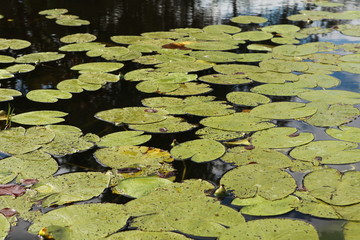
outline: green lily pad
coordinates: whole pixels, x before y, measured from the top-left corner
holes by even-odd
[[[298,133],[296,128],[286,127],[278,127],[276,128],[272,128],[256,132],[251,137],[251,143],[257,148],[288,148],[303,145],[312,141],[314,137],[312,133]]]
[[[162,31],[158,31],[156,32],[150,32],[142,33],[141,36],[143,36],[147,38],[155,38],[161,39],[166,38],[175,39],[180,38],[184,36],[184,34],[178,32]]]
[[[345,224],[343,228],[344,228],[344,238],[347,240],[356,240],[358,237],[360,233],[360,227],[359,229],[360,224],[357,222],[349,222]]]
[[[38,53],[33,53],[24,55],[17,58],[16,61],[18,63],[40,63],[54,61],[61,59],[65,57],[65,54],[61,54],[57,52],[40,52]]]
[[[156,66],[158,71],[171,72],[195,72],[208,69],[214,66],[213,65],[209,63],[197,61],[193,62],[184,61],[180,62],[176,61],[178,62],[172,62],[157,64]]]
[[[108,122],[113,123],[117,125],[124,123],[131,124],[146,124],[158,122],[165,120],[167,117],[168,112],[164,110],[160,109],[155,109],[143,107],[128,107],[124,108],[117,108],[103,111],[96,113],[95,117],[101,120]]]
[[[205,32],[195,33],[191,33],[190,36],[191,38],[196,40],[199,41],[220,41],[233,40],[232,35],[222,32],[215,32],[217,33],[211,32],[207,32],[203,31]]]
[[[22,93],[16,90],[12,89],[10,89],[0,88],[0,102],[13,100],[15,96],[21,96],[22,94]]]
[[[270,40],[273,42],[279,44],[296,44],[300,43],[300,41],[294,38],[288,37],[275,37]]]
[[[76,70],[82,72],[110,72],[118,70],[124,66],[125,65],[121,63],[111,62],[90,62],[92,63],[87,63],[75,65],[76,66],[71,67],[71,70]]]
[[[242,199],[236,198],[232,201],[232,204],[235,205],[243,206],[240,211],[243,214],[255,216],[272,216],[281,215],[291,211],[295,209],[295,208],[299,203],[299,199],[296,197],[291,195],[282,199],[276,200],[268,200],[258,196],[251,198]]]
[[[196,127],[196,126],[186,122],[185,119],[177,117],[169,116],[163,121],[153,123],[143,124],[130,124],[129,127],[131,129],[138,130],[146,132],[155,133],[174,133],[188,131]]]
[[[164,83],[157,81],[153,81],[149,80],[151,81],[145,81],[141,82],[136,85],[136,89],[142,92],[147,93],[158,93],[163,94],[167,93],[172,92],[180,88],[180,84],[176,83]]]
[[[268,121],[268,120],[264,118],[255,116],[251,114],[247,113],[235,113],[230,115],[215,117],[209,117],[204,119],[199,122],[205,126],[206,126],[218,129],[230,131],[256,131],[269,128],[276,126]]]
[[[340,141],[314,141],[302,146],[296,147],[290,152],[290,156],[296,159],[310,162],[314,160],[318,160],[323,164],[345,164],[359,162],[360,160],[359,154],[360,150],[355,148],[357,148],[357,144],[355,143]]]
[[[191,238],[188,238],[183,235],[177,233],[171,232],[150,232],[137,230],[134,230],[130,231],[123,231],[112,235],[106,238],[109,240],[128,239],[147,240],[151,239],[156,240],[166,239],[167,240],[188,240]]]
[[[236,60],[239,62],[258,62],[271,58],[271,55],[266,53],[243,53],[241,54],[237,54],[238,58]]]
[[[32,65],[28,64],[16,64],[6,68],[6,72],[7,71],[14,74],[19,73],[24,73],[29,72],[34,70],[36,68]]]
[[[272,102],[274,103],[269,103],[255,107],[256,108],[252,109],[250,114],[256,117],[259,117],[271,119],[296,119],[305,117],[310,116],[316,113],[317,109],[313,107],[310,107],[303,103],[293,102]]]
[[[241,75],[246,74],[250,72],[266,72],[260,68],[256,66],[243,64],[218,64],[220,65],[215,65],[213,68],[215,71],[224,74],[239,74]]]
[[[27,192],[25,194],[21,196],[15,197],[9,195],[5,196],[1,196],[0,201],[0,209],[9,208],[16,211],[16,212],[15,216],[7,217],[7,222],[11,224],[11,225],[15,225],[18,221],[18,218],[20,218],[28,221],[32,221],[38,214],[33,211],[30,211],[32,207],[33,204],[30,200],[31,193]],[[0,217],[3,216],[1,213]]]
[[[187,82],[185,83],[179,84],[179,88],[176,89],[176,90],[169,92],[163,93],[164,95],[175,96],[185,96],[198,95],[210,92],[213,90],[208,84],[196,83],[191,82]]]
[[[342,70],[343,71],[350,72],[348,73],[360,74],[359,65],[359,63],[348,62],[344,62],[342,63],[338,63],[338,65]]]
[[[339,139],[345,141],[353,142],[357,142],[360,143],[360,128],[356,127],[345,126],[340,126],[338,129],[334,128],[329,128],[325,130],[327,134],[334,138]]]
[[[14,76],[12,73],[4,69],[0,69],[0,80],[2,79],[6,79],[13,78]]]
[[[342,90],[312,90],[314,91],[309,91],[301,93],[298,95],[299,97],[309,101],[316,102],[321,102],[329,104],[360,104],[360,93]]]
[[[80,19],[76,16],[75,18],[75,15],[59,15],[57,18],[56,23],[60,25],[67,26],[77,26],[88,25],[91,23],[87,20]]]
[[[275,168],[286,168],[292,165],[291,159],[285,155],[275,150],[271,149],[259,148],[255,148],[251,150],[247,150],[246,148],[238,146],[240,147],[235,147],[228,150],[228,151],[221,159],[229,163],[233,163],[239,166],[247,165],[255,163],[266,167]]]
[[[289,73],[295,71],[302,72],[306,71],[309,67],[309,65],[305,62],[301,62],[289,61],[277,59],[271,59],[260,62],[259,66],[265,71],[269,71],[285,73]]]
[[[118,231],[120,229],[125,226],[129,217],[130,217],[123,205],[110,203],[96,203],[94,204],[86,204],[66,206],[66,207],[56,209],[38,217],[30,227],[28,231],[36,235],[42,228],[46,227],[50,234],[56,239],[61,239],[65,240],[74,239],[89,239],[87,240],[103,239],[107,236]]]
[[[78,78],[79,81],[89,84],[102,85],[108,82],[116,82],[120,80],[120,79],[119,75],[111,74],[112,73],[98,72],[84,72],[86,73],[82,73]]]
[[[173,157],[177,160],[184,160],[190,158],[195,162],[206,162],[214,160],[222,156],[225,152],[225,147],[220,143],[216,141],[208,139],[199,139],[195,140],[189,141],[179,144],[172,148],[170,152]]]
[[[99,136],[90,133],[83,136],[82,130],[74,126],[66,125],[52,125],[47,127],[51,129],[56,135],[53,141],[43,146],[42,150],[52,155],[57,156],[63,156],[80,152],[87,150],[94,146],[94,143],[99,140]]]
[[[312,54],[318,52],[318,49],[315,47],[310,47],[306,45],[281,45],[283,46],[278,46],[273,48],[273,53],[288,56],[302,56]]]
[[[299,31],[300,33],[309,34],[307,35],[318,34],[324,34],[329,33],[333,31],[334,30],[330,28],[314,27],[310,27],[308,28],[304,28]]]
[[[163,178],[155,177],[151,177],[138,177],[128,178],[120,181],[113,189],[117,192],[116,193],[128,196],[135,198],[139,198],[147,195],[151,192],[158,188],[172,183],[172,181]]]
[[[256,16],[248,16],[244,15],[246,16],[239,16],[231,18],[230,21],[237,23],[244,24],[256,23],[258,24],[263,23],[267,21],[268,21],[267,18]]]
[[[229,62],[233,62],[237,60],[239,56],[238,55],[238,54],[230,52],[212,51],[194,51],[190,53],[190,56],[195,57],[196,59],[205,61],[210,62],[218,63]]]
[[[234,39],[236,40],[240,40],[257,41],[263,41],[271,39],[274,36],[270,33],[269,33],[261,31],[248,31],[244,32],[241,32],[234,35],[233,36]]]
[[[299,81],[305,80],[307,81],[311,81],[315,82],[318,87],[325,88],[330,88],[338,86],[340,84],[340,80],[338,78],[324,74],[303,74],[299,76]]]
[[[247,45],[247,47],[248,50],[260,51],[271,52],[272,50],[275,46],[267,44],[251,44]]]
[[[246,84],[251,82],[251,80],[245,77],[248,75],[244,74],[238,74],[234,73],[236,74],[214,74],[202,76],[198,79],[201,81],[208,83],[223,85],[233,85]]]
[[[5,239],[8,234],[8,233],[10,230],[10,224],[7,220],[5,216],[1,214],[0,217],[0,239]]]
[[[33,200],[42,200],[42,206],[47,207],[54,205],[61,205],[77,201],[82,201],[87,200],[99,195],[109,186],[110,176],[99,172],[77,172],[75,173],[70,173],[42,179],[37,184],[33,185],[32,190],[36,191]],[[91,181],[91,185],[87,184]]]
[[[33,127],[26,130],[22,127],[13,127],[7,130],[0,131],[0,140],[1,144],[0,151],[11,155],[22,154],[34,151],[40,148],[42,144],[48,143],[53,140],[55,136],[53,131],[45,127]]]
[[[185,44],[186,47],[191,49],[198,50],[216,51],[220,51],[237,49],[238,47],[238,46],[231,43],[224,42],[218,41],[205,41],[203,42],[195,42],[187,44]]]
[[[306,122],[315,126],[328,127],[334,126],[338,126],[349,122],[357,118],[360,114],[359,109],[351,105],[341,104],[333,104],[329,105],[325,103],[319,102],[312,102],[307,104],[310,108],[311,107],[317,108],[317,112],[309,118],[305,119]]]
[[[266,199],[270,200],[274,200],[281,199],[286,197],[295,191],[296,185],[295,179],[289,174],[281,170],[274,168],[269,168],[259,164],[250,164],[233,169],[223,175],[220,181],[220,183],[225,185],[229,189],[233,190],[235,195],[240,198],[249,198],[258,195]]]
[[[102,147],[113,147],[131,145],[139,145],[144,143],[150,140],[151,139],[151,135],[141,135],[145,132],[139,131],[120,131],[122,132],[117,132],[113,133],[103,136],[97,144],[97,146]]]
[[[54,8],[56,9],[51,9],[43,10],[39,12],[37,12],[41,15],[60,15],[64,14],[68,12],[68,10],[63,8],[58,8],[60,9]]]
[[[270,71],[266,72],[251,72],[247,73],[248,78],[249,78],[255,81],[263,83],[278,83],[295,82],[299,80],[299,76],[295,74],[291,73],[273,72]],[[267,86],[265,85],[259,85],[262,86]]]
[[[344,4],[343,3],[339,3],[326,1],[318,1],[313,3],[315,4],[315,5],[323,7],[337,7],[344,6]]]
[[[105,44],[97,42],[86,42],[84,43],[75,43],[66,45],[59,48],[60,51],[71,52],[78,52],[89,51],[95,49],[104,48],[105,46]]]
[[[300,30],[300,27],[294,25],[286,24],[278,24],[276,25],[272,25],[261,28],[262,31],[271,33],[273,32],[280,33],[280,34],[296,32]]]
[[[252,106],[256,106],[262,104],[268,103],[272,100],[271,99],[263,95],[255,93],[247,92],[231,92],[226,95],[226,99],[230,102],[239,105]]]
[[[227,131],[213,128],[209,127],[205,127],[196,131],[196,134],[201,138],[209,139],[219,141],[231,140],[243,137],[245,134],[245,132],[239,132]]]
[[[360,29],[358,25],[348,24],[341,24],[337,25],[337,30],[341,31],[342,34],[350,36],[359,37],[360,35],[358,31]],[[351,18],[349,13],[348,16],[346,16],[344,13],[342,16]],[[357,14],[356,18],[359,18],[359,12],[357,12]]]
[[[360,172],[356,171],[350,171],[343,173],[335,169],[329,168],[327,169],[317,170],[310,173],[305,176],[304,181],[304,185],[310,193],[314,197],[330,204],[337,205],[348,205],[355,204],[360,202],[359,193],[359,184]]]
[[[148,38],[143,36],[127,35],[118,35],[116,36],[111,36],[111,40],[116,43],[123,44],[132,44],[136,42],[148,39]]]
[[[0,50],[5,50],[9,48],[14,50],[18,50],[26,48],[30,46],[32,44],[28,41],[19,39],[6,39],[2,38],[1,40],[0,38]]]
[[[92,57],[101,57],[107,60],[117,60],[117,57],[121,57],[129,53],[130,51],[128,48],[117,46],[113,47],[108,47],[96,48],[92,49],[86,53],[87,56]]]
[[[69,114],[59,111],[43,110],[39,110],[41,111],[35,111],[22,113],[11,117],[11,120],[19,124],[30,125],[42,125],[53,124],[65,121],[62,117],[64,117]]]
[[[28,92],[26,96],[29,100],[37,102],[49,103],[53,103],[58,101],[58,99],[70,99],[72,96],[72,94],[68,92],[63,91],[54,89],[35,89],[37,90],[32,90],[29,92]]]
[[[58,83],[56,87],[60,90],[72,93],[78,93],[83,92],[83,90],[91,91],[95,91],[100,89],[103,86],[100,84],[93,84],[87,83],[80,81],[77,79],[66,79],[68,80],[64,80]]]
[[[14,58],[10,56],[4,55],[0,55],[0,63],[11,63],[15,61],[15,58]]]
[[[212,32],[216,33],[217,32],[221,32],[233,34],[241,31],[241,28],[234,26],[228,25],[224,25],[218,24],[220,25],[209,25],[203,28],[204,31],[208,32]]]
[[[61,38],[60,39],[61,42],[66,43],[78,43],[91,42],[95,40],[96,40],[97,37],[95,35],[87,33],[77,33],[75,34],[67,35]]]
[[[16,181],[19,182],[23,179],[37,179],[46,177],[50,176],[55,173],[58,169],[58,165],[56,161],[51,156],[40,151],[34,151],[34,152],[18,155],[0,160],[0,166],[2,170],[0,171],[5,171],[13,174],[14,178],[10,180],[16,179]],[[0,182],[4,184],[9,182]]]
[[[287,219],[276,219],[261,219],[245,222],[247,223],[240,224],[235,227],[231,227],[223,232],[220,236],[219,240],[227,240],[239,238],[244,239],[282,239],[303,240],[301,239],[317,240],[319,239],[318,234],[314,227],[310,224],[304,221],[299,220]]]

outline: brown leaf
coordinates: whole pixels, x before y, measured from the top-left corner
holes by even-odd
[[[26,192],[26,188],[20,185],[12,184],[3,184],[5,185],[0,185],[0,196],[3,195],[11,195],[16,197],[21,196]]]
[[[21,179],[20,182],[24,185],[32,185],[39,182],[37,179]]]
[[[18,212],[14,209],[8,208],[4,208],[0,210],[0,213],[4,215],[5,217],[9,217],[13,216]]]

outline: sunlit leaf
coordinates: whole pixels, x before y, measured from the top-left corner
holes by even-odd
[[[93,84],[87,83],[80,81],[77,79],[66,79],[68,80],[64,80],[58,83],[56,87],[60,90],[72,93],[78,93],[83,92],[83,90],[91,91],[95,91],[100,89],[103,86],[99,84]]]
[[[257,24],[266,22],[267,20],[266,18],[257,16],[238,16],[230,19],[230,21],[237,23],[244,24],[257,23]]]
[[[15,61],[15,58],[14,58],[10,56],[4,55],[0,55],[0,63],[11,63]]]
[[[64,14],[68,12],[68,10],[63,8],[58,8],[60,9],[51,9],[43,10],[38,13],[41,15],[60,15]]]
[[[218,141],[221,141],[230,140],[243,137],[245,134],[245,132],[241,132],[227,131],[213,128],[209,127],[204,127],[204,128],[198,130],[196,133],[200,138],[210,139]]]
[[[39,111],[26,112],[24,113],[18,114],[12,117],[11,120],[19,124],[30,125],[40,125],[53,124],[65,121],[62,117],[64,117],[69,114],[60,111],[42,110]]]
[[[185,96],[198,95],[210,92],[213,90],[208,84],[196,83],[191,82],[187,82],[185,83],[179,84],[179,88],[173,91],[165,93],[163,93],[164,95],[175,96]]]
[[[148,141],[151,139],[151,135],[141,135],[145,132],[139,131],[120,131],[122,132],[117,132],[105,135],[106,136],[101,137],[100,141],[97,144],[97,146],[102,147],[114,147],[118,146],[135,145],[139,145]]]
[[[269,103],[271,100],[267,97],[263,95],[255,93],[247,92],[231,92],[226,95],[227,100],[232,103],[239,105],[252,106],[256,106],[262,104]]]
[[[119,57],[120,57],[129,53],[130,51],[128,48],[116,46],[114,47],[108,47],[96,48],[92,49],[86,53],[87,56],[92,57],[101,57],[106,59],[107,60],[116,60],[118,56]]]
[[[248,72],[247,74],[248,78],[249,78],[255,81],[263,83],[285,83],[286,85],[286,82],[295,82],[299,80],[299,76],[295,74],[291,73],[287,73],[277,72],[268,71],[266,72]],[[259,85],[262,86],[267,86],[265,85]]]
[[[0,80],[2,79],[6,79],[13,78],[14,76],[12,73],[4,69],[0,69]]]
[[[173,157],[178,160],[184,160],[189,158],[195,162],[205,162],[214,160],[222,156],[225,152],[225,147],[220,143],[216,141],[208,139],[198,139],[195,140],[184,142],[172,148],[170,152]]]
[[[65,37],[60,38],[60,41],[64,43],[78,43],[91,42],[95,40],[96,40],[97,37],[95,35],[87,33],[76,33],[78,34],[74,34],[63,36]]]
[[[183,62],[172,62],[157,64],[156,66],[158,71],[171,72],[195,72],[211,68],[214,65],[212,64],[198,61],[194,62],[189,62],[185,61]]]
[[[275,25],[272,25],[261,28],[262,31],[266,32],[270,32],[270,33],[274,32],[283,34],[286,33],[292,32],[296,32],[300,30],[300,27],[294,25],[286,24],[279,24]]]
[[[194,51],[190,53],[190,56],[194,57],[199,60],[203,60],[204,61],[217,63],[228,62],[232,62],[236,61],[239,57],[238,54],[230,52],[210,51]]]
[[[0,239],[5,239],[8,234],[8,233],[10,230],[10,224],[7,220],[6,217],[1,214],[0,215]]]
[[[82,72],[110,72],[118,70],[124,66],[125,65],[121,63],[109,62],[93,62],[89,63],[85,63],[76,65],[72,67],[71,66],[71,70],[76,70]]]
[[[198,50],[213,50],[220,51],[237,49],[238,47],[239,46],[230,43],[218,41],[213,41],[209,42],[209,41],[200,42],[201,41],[187,44],[184,45],[188,48]]]
[[[312,48],[306,45],[281,45],[283,46],[278,46],[273,48],[273,53],[277,54],[281,54],[287,56],[300,56],[312,54],[317,52],[318,50],[318,49],[314,47]]]
[[[342,90],[312,90],[314,91],[309,91],[301,93],[298,95],[299,97],[309,101],[317,102],[321,102],[329,104],[359,104],[360,102],[360,93]]]
[[[38,53],[32,53],[21,56],[16,59],[16,62],[19,63],[38,63],[54,61],[61,59],[65,57],[65,54],[61,54],[56,52],[40,52]]]
[[[16,64],[6,68],[6,72],[7,71],[14,74],[19,73],[24,73],[29,72],[34,70],[36,68],[32,65],[28,64]]]
[[[356,127],[344,126],[340,126],[339,129],[335,128],[329,128],[325,130],[327,134],[334,138],[339,139],[344,141],[355,142],[360,142],[360,128]]]
[[[148,239],[159,240],[163,239],[170,240],[185,240],[190,239],[183,235],[173,232],[150,232],[137,230],[134,230],[130,231],[124,231],[117,233],[114,234],[106,238],[109,240],[128,239],[146,240]]]
[[[78,80],[84,83],[89,84],[102,85],[108,82],[116,82],[120,80],[120,77],[117,75],[109,73],[101,72],[83,72],[78,78]]]
[[[13,98],[17,96],[21,96],[22,94],[22,93],[16,90],[12,89],[10,89],[0,88],[0,102],[13,100]]]
[[[246,77],[248,75],[244,74],[238,74],[234,73],[236,74],[214,74],[201,76],[199,79],[200,80],[204,82],[209,83],[223,85],[231,85],[246,84],[251,82],[251,80]]]
[[[215,71],[224,74],[238,74],[242,75],[247,73],[250,72],[266,72],[260,68],[256,66],[244,64],[218,64],[213,67]]]
[[[26,48],[30,46],[31,44],[30,42],[25,40],[19,39],[7,39],[1,38],[0,41],[0,50],[5,50],[9,48],[14,50],[18,50]]]
[[[289,73],[295,71],[303,72],[307,70],[310,66],[305,62],[301,62],[289,61],[277,59],[270,59],[268,60],[263,61],[259,64],[261,68],[262,69],[268,71],[280,72],[285,73]]]
[[[240,40],[257,41],[262,41],[271,39],[274,36],[270,33],[269,33],[261,31],[245,31],[247,32],[243,32],[235,34],[233,37],[236,40]]]
[[[57,17],[56,23],[60,25],[69,26],[76,26],[89,25],[90,23],[89,21],[81,19],[75,18],[74,19],[73,15],[59,15],[61,16]]]
[[[172,133],[188,131],[196,127],[196,126],[185,121],[185,119],[177,117],[169,116],[164,120],[159,122],[144,124],[131,124],[130,123],[129,128],[146,132],[155,133]]]
[[[37,89],[35,90],[31,90],[31,91],[27,93],[26,97],[30,100],[37,102],[49,103],[53,103],[58,101],[58,99],[68,99],[72,97],[72,94],[68,92],[63,91],[54,89]]]
[[[360,224],[357,222],[349,222],[345,224],[343,228],[344,228],[344,238],[347,240],[356,240],[360,234],[360,227],[359,229]]]
[[[71,52],[76,52],[89,51],[95,49],[104,48],[105,46],[105,44],[97,42],[86,42],[84,43],[75,43],[66,45],[59,48],[60,51]]]

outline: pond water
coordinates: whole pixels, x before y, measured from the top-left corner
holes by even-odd
[[[261,16],[269,20],[261,27],[279,24],[294,24],[287,17],[298,13],[302,10],[322,10],[337,11],[360,10],[360,1],[333,1],[346,4],[338,8],[320,7],[303,0],[153,0],[76,0],[7,0],[1,1],[0,12],[4,17],[0,22],[0,38],[8,38],[23,39],[31,42],[31,46],[23,50],[6,52],[16,56],[37,52],[57,52],[59,48],[64,45],[59,39],[64,36],[77,33],[90,33],[97,36],[97,42],[103,42],[111,46],[117,45],[109,39],[113,35],[139,35],[146,32],[165,31],[176,28],[201,28],[211,25],[227,24],[235,26],[240,26],[230,21],[231,18],[241,15]],[[127,129],[126,127],[118,127],[95,118],[95,114],[101,111],[116,108],[142,106],[141,99],[159,96],[155,93],[142,93],[136,89],[136,83],[122,80],[115,83],[108,83],[96,91],[85,91],[79,94],[74,94],[72,98],[54,103],[39,103],[28,100],[25,96],[29,91],[37,89],[54,89],[59,82],[78,77],[78,72],[69,69],[75,65],[96,60],[81,53],[67,53],[66,57],[58,61],[38,64],[33,72],[18,75],[14,78],[0,80],[0,87],[16,89],[24,95],[8,102],[0,102],[0,110],[14,109],[15,114],[39,110],[56,110],[68,113],[63,124],[79,127],[84,133],[93,133],[100,136]],[[196,163],[191,161],[177,162],[173,165],[177,171],[176,179],[204,179],[218,185],[223,174],[235,166],[220,160],[205,163]],[[59,169],[56,174],[90,171],[105,171],[109,169],[101,165],[93,158],[94,148],[84,152],[57,158]],[[342,228],[345,221],[319,218],[293,211],[280,216],[282,217],[305,220],[313,224],[322,240],[344,240]],[[68,9],[70,13],[90,21],[90,25],[75,27],[61,26],[37,13],[41,10],[63,8]],[[152,134],[152,139],[143,145],[169,150],[175,138],[179,143],[199,138],[194,134],[197,129],[185,132],[170,134]],[[345,35],[336,30],[329,33],[317,34],[301,39],[301,43],[314,42],[330,42],[338,45],[346,43],[359,43],[359,37]],[[312,132],[317,140],[334,140],[325,133],[325,127],[316,127],[298,120],[277,120],[277,126],[294,127],[301,132]],[[360,74],[338,71],[330,75],[341,80],[341,84],[331,89],[359,92]],[[228,93],[234,91],[247,91],[258,84],[251,83],[247,85],[221,85],[211,84],[213,91],[204,95],[215,96],[217,100],[225,100]],[[315,27],[330,28],[342,24],[359,24],[360,20],[331,20],[315,21],[309,25],[303,22],[294,22],[301,27]],[[20,221],[18,225],[13,227],[6,239],[38,239],[35,235],[27,233],[28,222]],[[91,202],[125,202],[130,199],[106,191],[99,197],[92,199]],[[123,75],[135,69],[145,67],[128,60],[119,72]],[[360,169],[358,164],[350,165],[330,165],[340,170]],[[302,102],[298,97],[273,97],[273,101],[285,101]],[[203,117],[183,116],[189,123],[198,124]],[[359,118],[345,125],[360,128]],[[255,30],[258,25],[241,26],[245,30]],[[198,75],[205,75],[215,73],[210,70],[203,70]],[[300,182],[304,174],[294,174],[295,179]],[[231,197],[223,199],[223,204],[229,204]],[[260,218],[258,217],[246,216],[247,221]],[[246,48],[241,48],[238,53],[246,52]],[[234,107],[240,112],[245,107]],[[13,122],[12,127],[20,126]],[[104,61],[100,57],[95,61]]]

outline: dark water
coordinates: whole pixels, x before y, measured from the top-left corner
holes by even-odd
[[[57,51],[62,44],[58,39],[66,35],[81,32],[92,33],[98,37],[97,41],[105,42],[111,44],[110,36],[117,35],[138,35],[145,32],[158,31],[165,31],[175,28],[193,27],[201,28],[211,24],[229,24],[231,17],[248,14],[263,16],[270,20],[264,25],[270,25],[282,23],[291,23],[285,17],[298,13],[299,10],[312,9],[311,5],[300,0],[183,0],[28,0],[0,0],[0,13],[6,17],[0,21],[0,37],[24,39],[33,43],[30,47],[12,54],[22,54],[47,51]],[[138,92],[132,83],[121,81],[117,83],[109,83],[96,92],[85,92],[78,94],[74,94],[72,99],[60,101],[54,104],[35,103],[29,101],[24,97],[17,98],[9,103],[17,114],[37,110],[59,110],[69,113],[65,123],[81,128],[85,133],[91,132],[102,136],[109,133],[121,130],[109,124],[98,120],[93,117],[95,113],[107,109],[131,106],[141,106],[140,100],[151,95]],[[17,89],[25,95],[28,91],[43,88],[55,88],[56,84],[63,80],[77,77],[77,73],[70,70],[70,67],[91,60],[83,54],[78,54],[69,53],[66,58],[54,63],[47,63],[37,66],[35,71],[19,76],[15,79],[1,80],[0,87]],[[207,164],[187,163],[185,178],[201,178],[217,183],[221,175],[233,166],[219,161],[215,161]],[[58,174],[68,172],[92,170],[105,170],[92,157],[92,150],[86,152],[59,159],[60,168]],[[341,229],[343,222],[316,218],[293,212],[284,217],[301,218],[312,223],[318,230],[322,240],[332,239],[337,240],[343,239]],[[39,11],[54,8],[67,8],[70,14],[74,14],[91,22],[90,26],[74,27],[68,27],[60,26],[38,14]],[[154,134],[153,139],[147,145],[168,150],[174,137],[180,142],[196,138],[193,131],[188,133],[165,135]],[[353,91],[359,91],[360,81],[359,75],[340,72],[333,75],[342,80],[342,84],[336,88]],[[334,32],[326,35],[309,38],[303,41],[329,41],[338,44],[348,42],[358,42],[359,38],[347,37]],[[283,125],[297,127],[303,131],[314,132],[317,140],[326,138],[324,129],[303,125],[296,121],[288,121]],[[26,232],[27,223],[21,222],[18,226],[13,228],[7,239],[37,239]],[[222,100],[232,88],[228,87],[214,86],[214,90],[211,94]],[[106,193],[93,201],[114,202],[125,200]],[[360,1],[336,1],[347,3],[343,10],[360,10]],[[314,26],[330,27],[337,24],[348,23],[348,21],[322,21],[314,23]],[[130,63],[120,71],[123,74],[135,68],[135,64]],[[0,103],[0,110],[8,109],[8,103]],[[177,164],[180,177],[185,166]],[[355,121],[349,125],[360,126],[359,121]],[[190,118],[189,121],[198,122],[198,118]]]

